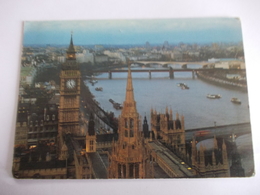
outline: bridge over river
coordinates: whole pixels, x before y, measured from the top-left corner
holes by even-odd
[[[249,134],[251,134],[251,126],[249,122],[247,123],[234,124],[226,125],[216,126],[200,128],[192,129],[187,129],[186,132],[186,141],[191,141],[194,135],[195,137],[196,135],[196,140],[199,141],[212,138],[213,138],[215,134],[218,138],[222,138],[227,140],[233,133],[238,137],[242,135]]]
[[[135,61],[132,63],[136,64],[143,65],[147,66],[148,65],[153,65],[153,64],[165,66],[166,65],[181,65],[183,67],[187,67],[188,65],[192,65],[196,64],[197,65],[201,65],[201,67],[202,67],[213,64],[215,63],[211,62],[204,61],[198,62],[185,62],[169,61],[142,61],[138,60],[140,61]]]
[[[232,71],[245,71],[241,69],[223,69],[205,68],[200,68],[198,69],[192,68],[174,69],[170,67],[171,68],[157,69],[131,69],[132,74],[133,73],[138,72],[147,72],[149,75],[149,79],[153,78],[152,77],[152,73],[161,72],[167,72],[169,73],[169,77],[170,79],[174,79],[174,72],[191,72],[192,74],[191,73],[192,78],[195,78],[195,74],[198,72],[208,71],[206,72],[212,71],[212,72],[217,70],[218,71],[225,71],[223,72]],[[112,74],[115,73],[125,73],[129,71],[126,69],[114,69],[112,70],[95,70],[91,72],[94,73],[108,73],[108,79],[112,79]]]

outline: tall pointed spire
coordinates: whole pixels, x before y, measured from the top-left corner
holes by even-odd
[[[122,113],[135,113],[137,112],[136,107],[136,103],[134,98],[134,94],[132,81],[132,77],[131,73],[130,64],[132,62],[128,61],[128,75],[127,79],[126,94],[123,108]]]
[[[71,32],[71,35],[70,44],[67,51],[67,59],[76,59],[76,54],[75,56],[76,53],[73,42],[73,36]]]
[[[119,120],[118,131],[119,137],[110,156],[110,164],[108,170],[109,178],[147,178],[152,168],[149,162],[148,158],[149,156],[147,150],[144,150],[144,145],[145,143],[143,135],[140,130],[140,124],[141,118],[140,118],[136,108],[136,103],[134,99],[134,95],[130,65],[131,61],[127,60],[128,66],[128,73],[126,89],[126,93],[125,100],[123,104],[123,108],[118,120]],[[147,129],[143,132],[147,132],[147,139],[149,135],[149,133],[147,121],[145,116],[144,124]]]

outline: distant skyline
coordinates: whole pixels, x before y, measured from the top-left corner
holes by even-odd
[[[136,20],[96,20],[74,21],[28,21],[24,22],[24,45],[37,44],[55,44],[64,45],[69,44],[68,39],[69,41],[72,31],[73,33],[74,45],[112,44],[110,45],[133,44],[145,44],[147,41],[151,44],[163,44],[166,40],[170,44],[182,42],[187,43],[203,43],[222,42],[226,43],[231,42],[242,42],[242,33],[240,20],[236,18],[188,18],[186,19],[158,19]]]

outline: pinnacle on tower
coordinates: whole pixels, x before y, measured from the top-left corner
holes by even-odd
[[[132,62],[128,61],[128,75],[127,79],[126,94],[123,108],[122,113],[137,113],[136,107],[136,103],[134,97],[133,87],[132,80],[130,65],[130,63]]]
[[[75,52],[75,50],[73,42],[73,37],[71,33],[71,38],[69,47],[67,51],[68,52]]]

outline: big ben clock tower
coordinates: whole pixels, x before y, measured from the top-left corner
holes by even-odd
[[[66,54],[66,61],[62,64],[61,68],[60,79],[60,94],[59,117],[59,125],[58,129],[59,133],[60,143],[61,145],[63,141],[63,135],[67,134],[78,135],[80,131],[79,120],[80,95],[80,78],[81,76],[78,63],[76,61],[76,54],[73,43],[72,34],[71,36],[70,44]]]

